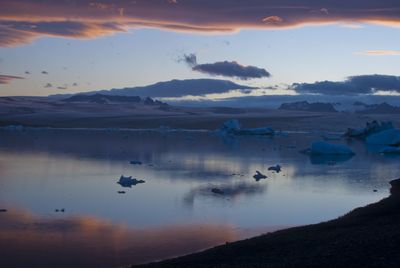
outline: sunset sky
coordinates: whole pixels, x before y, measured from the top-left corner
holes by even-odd
[[[31,95],[44,95],[138,86],[174,79],[209,78],[226,79],[241,84],[265,88],[276,94],[281,94],[295,83],[307,83],[300,86],[295,85],[297,92],[337,94],[361,93],[368,94],[378,89],[391,94],[400,92],[400,5],[400,1],[380,0],[333,1],[255,0],[171,0],[101,1],[1,0],[0,5],[0,96]],[[324,84],[313,82],[326,80],[331,81]]]

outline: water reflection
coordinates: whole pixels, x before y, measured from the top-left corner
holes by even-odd
[[[257,184],[252,184],[240,182],[241,183],[229,184],[218,184],[220,185],[211,184],[206,186],[202,186],[191,189],[189,193],[185,195],[184,200],[185,204],[189,206],[193,206],[195,198],[210,198],[221,199],[230,201],[230,200],[234,201],[238,200],[241,196],[251,196],[264,193],[266,189],[267,185]],[[217,189],[220,191],[213,191],[213,189]]]
[[[151,261],[180,255],[201,250],[216,245],[236,240],[240,237],[237,230],[226,224],[209,224],[175,225],[136,229],[125,225],[117,225],[107,221],[92,217],[66,217],[58,218],[38,216],[26,211],[12,209],[8,212],[0,214],[0,246],[1,250],[0,267],[114,267]]]
[[[317,165],[334,165],[338,164],[343,163],[351,159],[355,155],[315,155],[311,154],[310,156],[309,154],[310,161],[312,164]]]
[[[0,247],[10,244],[3,261],[15,260],[17,264],[22,264],[16,254],[23,254],[34,263],[46,260],[54,266],[60,266],[57,261],[76,266],[121,265],[179,255],[242,237],[242,230],[255,235],[268,228],[314,223],[334,218],[356,207],[377,201],[387,195],[387,181],[397,177],[400,170],[397,159],[378,154],[368,149],[363,142],[353,141],[347,144],[357,154],[350,159],[333,158],[312,159],[298,152],[320,137],[311,133],[292,134],[270,138],[254,137],[236,137],[232,144],[211,133],[109,131],[91,130],[28,130],[22,132],[0,130],[0,207],[9,211],[0,214]],[[121,174],[146,181],[127,190],[116,183]],[[256,182],[253,177],[256,169],[266,175],[267,179]],[[282,172],[268,171],[268,167],[278,165],[282,166]],[[142,166],[129,164],[133,160],[143,162]],[[64,208],[64,213],[54,211]]]

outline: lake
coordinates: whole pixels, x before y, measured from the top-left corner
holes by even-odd
[[[121,266],[158,260],[181,255],[283,228],[320,222],[335,218],[357,207],[378,201],[388,195],[388,181],[397,178],[400,170],[399,158],[380,155],[360,141],[335,141],[349,146],[357,154],[352,157],[312,157],[298,152],[309,146],[312,141],[321,140],[320,133],[287,133],[271,137],[223,137],[207,131],[133,130],[39,129],[28,128],[21,130],[0,129],[0,209],[8,210],[0,213],[0,267],[50,266],[55,267],[100,267]],[[121,175],[146,180],[129,188],[116,184]],[[257,170],[269,177],[256,182],[253,176]],[[283,167],[280,173],[266,170],[277,163]],[[129,161],[141,161],[142,165],[132,165]],[[219,189],[222,193],[214,193],[211,189]]]

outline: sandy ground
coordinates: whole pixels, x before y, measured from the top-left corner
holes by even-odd
[[[75,128],[132,128],[136,129],[143,128],[157,128],[161,126],[167,126],[172,128],[195,129],[206,129],[211,130],[216,129],[226,120],[235,118],[240,120],[244,127],[252,127],[271,126],[277,130],[300,131],[332,131],[337,132],[344,131],[349,127],[362,127],[366,122],[374,119],[393,121],[396,126],[400,126],[400,115],[366,115],[346,113],[324,113],[278,110],[258,108],[246,108],[248,109],[218,107],[210,108],[183,107],[169,106],[165,107],[144,105],[135,103],[115,103],[107,104],[85,103],[67,103],[62,101],[45,98],[23,97],[16,97],[12,98],[0,98],[0,126],[13,124],[40,127]]]

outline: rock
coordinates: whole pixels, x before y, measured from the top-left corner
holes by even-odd
[[[277,173],[281,172],[281,166],[279,165],[275,165],[277,166],[272,166],[268,168],[268,170],[273,171],[275,171]]]
[[[7,212],[7,209],[0,209],[0,212]]]
[[[256,171],[256,174],[252,177],[257,181],[258,181],[262,179],[266,179],[267,177],[267,176],[263,174],[258,171]]]
[[[134,161],[130,161],[130,164],[135,165],[142,165],[142,162],[137,160],[132,160]]]
[[[125,194],[127,192],[123,191],[118,191],[118,194]]]
[[[400,199],[400,179],[396,179],[391,181],[390,182],[391,186],[390,190],[391,196],[395,197],[396,198]]]

